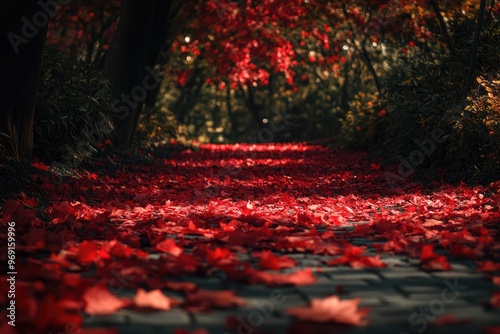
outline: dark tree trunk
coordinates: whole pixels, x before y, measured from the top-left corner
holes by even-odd
[[[234,113],[233,109],[230,83],[226,81],[226,104],[228,116],[230,124],[230,128],[229,137],[232,139],[237,138],[239,126],[237,118]]]
[[[247,92],[248,92],[246,100],[246,104],[249,109],[259,128],[263,128],[262,118],[261,114],[262,106],[256,103],[255,98],[255,94],[254,90],[251,85],[247,85]]]
[[[368,53],[364,44],[364,42],[361,46],[361,50],[366,64],[367,65],[369,70],[372,75],[375,85],[380,96],[382,95],[382,91],[378,76],[372,63]]]
[[[349,94],[349,86],[350,82],[349,77],[349,67],[345,65],[344,70],[344,75],[342,79],[342,81],[339,88],[338,100],[338,104],[344,113],[349,109],[349,103],[350,99]]]
[[[163,45],[168,38],[174,11],[181,7],[175,0],[124,0],[122,6],[120,19],[115,37],[104,62],[104,69],[109,76],[113,93],[119,97],[120,102],[114,106],[120,109],[120,116],[116,122],[117,132],[121,146],[126,147],[131,144],[136,127],[147,96],[157,91],[161,79],[159,75],[153,73],[153,68]]]
[[[27,161],[31,159],[33,151],[33,129],[34,111],[40,75],[43,48],[45,43],[49,15],[40,8],[35,0],[9,0],[3,3],[0,18],[0,79],[3,83],[0,88],[0,154],[2,145],[6,155],[20,160]]]
[[[486,5],[486,0],[481,0],[480,5],[476,27],[476,30],[474,36],[473,44],[470,50],[469,57],[469,62],[468,71],[465,83],[464,90],[464,94],[468,94],[470,92],[474,78],[474,73],[476,69],[476,61],[483,24]]]
[[[455,54],[455,50],[453,44],[449,35],[447,27],[443,17],[441,14],[440,8],[438,2],[435,0],[430,0],[430,3],[436,16],[440,26],[441,34],[443,35],[448,48],[451,54]]]
[[[360,46],[357,46],[360,50],[364,60],[368,68],[368,69],[372,75],[375,85],[379,94],[380,97],[382,94],[381,86],[379,82],[378,76],[372,63],[368,53],[365,46],[365,43],[369,36],[365,36],[364,40],[359,42]],[[358,40],[356,31],[351,23],[349,23],[349,26],[351,31],[354,38],[354,40]],[[349,14],[348,16],[347,6],[346,8],[347,3],[346,2],[343,8],[343,12],[346,19],[348,20]],[[356,42],[355,45],[357,44]]]

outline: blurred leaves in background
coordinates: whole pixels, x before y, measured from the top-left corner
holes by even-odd
[[[337,146],[369,150],[384,157],[385,161],[398,163],[397,156],[406,156],[417,148],[415,141],[425,141],[436,127],[444,131],[447,140],[436,148],[417,169],[421,175],[438,176],[438,170],[444,169],[449,180],[473,179],[486,181],[499,174],[499,81],[500,28],[498,19],[499,5],[492,4],[487,8],[478,51],[474,85],[471,92],[463,92],[479,5],[471,0],[438,2],[409,2],[403,6],[396,2],[373,3],[361,1],[347,3],[315,2],[313,6],[308,3],[290,3],[289,8],[273,3],[273,15],[264,4],[248,7],[249,2],[217,4],[213,1],[182,7],[175,19],[172,35],[159,60],[159,68],[165,78],[156,99],[146,107],[140,118],[135,142],[136,146],[150,148],[168,144],[173,141],[221,143],[263,141],[314,141]],[[82,13],[82,18],[66,29],[60,16],[56,19],[48,35],[74,59],[69,61],[51,47],[47,49],[37,110],[36,131],[37,150],[49,160],[75,152],[78,143],[89,143],[89,156],[97,148],[91,134],[96,124],[109,122],[108,104],[111,99],[105,80],[93,66],[100,64],[116,26],[118,2],[113,1],[101,6],[93,1]],[[66,36],[92,36],[85,46],[79,38],[72,47]],[[72,6],[67,9],[78,16],[79,8]],[[263,18],[261,25],[251,20],[257,17]]]

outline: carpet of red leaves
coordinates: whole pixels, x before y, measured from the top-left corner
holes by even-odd
[[[184,151],[169,159],[154,158],[150,165],[128,165],[112,175],[89,173],[58,184],[55,179],[38,177],[33,182],[50,203],[41,213],[37,199],[25,197],[6,201],[0,216],[1,238],[6,239],[7,222],[14,221],[16,230],[17,311],[16,328],[1,324],[0,333],[56,333],[81,326],[83,314],[104,315],[125,308],[141,311],[153,309],[167,311],[175,307],[193,312],[244,305],[245,301],[230,290],[210,291],[198,288],[196,284],[182,279],[186,275],[209,276],[222,272],[228,280],[271,286],[309,285],[316,281],[312,268],[295,269],[296,263],[286,252],[300,252],[332,256],[325,264],[332,266],[346,265],[356,268],[387,266],[378,256],[364,255],[365,248],[350,244],[347,237],[373,238],[377,252],[403,254],[419,259],[422,270],[450,270],[450,258],[464,258],[476,260],[478,272],[500,272],[500,183],[478,186],[435,184],[428,186],[408,181],[404,191],[391,189],[387,183],[385,172],[397,173],[397,166],[381,166],[369,160],[365,154],[298,144],[264,145],[204,145],[197,151]],[[298,319],[320,322],[338,322],[361,326],[368,310],[357,307],[359,300],[344,301],[332,296],[288,311]],[[132,298],[119,297],[117,293],[125,288],[136,292]],[[183,292],[184,299],[168,297],[168,290]],[[491,297],[492,307],[500,307],[498,292]],[[2,243],[1,261],[7,260],[6,245]],[[7,291],[6,277],[0,278],[1,291]],[[6,294],[1,293],[0,302],[4,310],[7,303]],[[241,254],[249,254],[252,261],[242,259]],[[493,282],[499,282],[499,277],[492,276]],[[86,328],[80,333],[94,333]],[[7,315],[1,314],[2,324]]]

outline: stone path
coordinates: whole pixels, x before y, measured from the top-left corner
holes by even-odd
[[[68,243],[61,245],[60,256],[80,270],[77,274],[103,284],[116,269],[142,274],[140,279],[117,277],[111,294],[131,298],[142,288],[153,290],[166,281],[179,280],[195,283],[198,288],[217,291],[230,290],[247,302],[245,306],[228,310],[213,310],[209,313],[191,313],[177,306],[167,312],[148,312],[138,307],[117,307],[120,311],[107,316],[88,316],[84,318],[84,328],[115,328],[122,334],[167,333],[184,334],[203,328],[211,334],[281,334],[382,333],[386,334],[435,333],[482,333],[485,326],[495,326],[500,330],[500,308],[492,309],[487,304],[494,291],[500,290],[486,274],[477,273],[475,260],[456,260],[450,247],[457,245],[460,257],[498,261],[500,249],[493,244],[498,238],[498,222],[500,218],[500,184],[473,188],[440,184],[427,188],[408,179],[403,192],[397,196],[386,179],[387,172],[397,173],[397,167],[376,165],[365,154],[296,144],[268,145],[208,145],[196,152],[184,151],[170,159],[155,158],[143,166],[127,164],[113,175],[89,174],[54,188],[53,201],[46,211],[51,234],[64,235]],[[286,312],[286,308],[302,306],[315,298],[325,298],[333,295],[346,299],[361,298],[361,307],[370,307],[369,325],[361,327],[335,327],[295,322]],[[270,249],[295,259],[298,265],[283,272],[292,272],[311,267],[318,281],[310,286],[271,288],[259,285],[247,285],[226,279],[225,272],[232,273],[246,265],[248,275],[273,266],[261,264],[262,251]],[[355,269],[344,266],[324,265],[330,260],[344,259],[361,250],[358,246],[366,246],[365,260],[377,255],[388,267],[381,269]],[[424,271],[418,257],[423,254],[442,264],[444,253],[452,266],[451,271]],[[416,258],[377,252],[370,238],[389,241],[388,248],[402,250],[401,254],[414,254]],[[213,254],[208,256],[207,250],[231,255],[239,258],[223,268]],[[96,249],[109,249],[112,241],[133,252],[110,256]],[[442,315],[455,316],[461,321],[437,327],[433,322]],[[32,255],[49,268],[53,260],[35,250]],[[59,281],[52,282],[66,292],[73,292],[75,286]],[[189,296],[165,290],[167,296],[185,301]],[[356,229],[356,234],[345,234],[346,230],[367,222],[372,224]],[[233,332],[225,325],[228,317],[233,320]],[[45,243],[55,242],[54,235],[46,235]],[[424,254],[423,247],[436,249]],[[197,263],[186,267],[186,259]],[[335,255],[317,257],[311,253]],[[469,248],[463,250],[465,236]],[[372,262],[364,267],[378,266]]]
[[[362,298],[361,306],[371,307],[368,326],[340,329],[341,333],[383,333],[387,334],[426,333],[481,333],[485,326],[500,326],[500,309],[489,309],[486,304],[494,291],[499,290],[486,275],[476,272],[474,261],[451,261],[453,270],[442,272],[427,272],[420,269],[420,260],[396,255],[380,255],[388,267],[381,269],[353,269],[349,267],[331,267],[323,264],[329,257],[300,253],[285,254],[300,262],[292,271],[312,267],[319,281],[315,285],[286,288],[271,288],[238,284],[226,281],[222,272],[209,278],[191,276],[180,279],[193,282],[200,288],[212,290],[231,289],[248,302],[246,306],[230,310],[214,310],[210,313],[188,313],[177,307],[169,312],[141,313],[123,310],[111,316],[97,317],[84,324],[89,327],[115,327],[121,334],[148,333],[174,333],[175,329],[195,330],[203,328],[212,334],[234,333],[223,325],[227,316],[235,316],[255,326],[255,329],[249,328],[239,321],[236,334],[287,333],[294,320],[285,313],[286,308],[304,305],[313,298],[323,298],[336,294],[343,299]],[[283,204],[282,214],[288,213],[293,221],[300,207],[330,206],[350,223],[362,223],[363,217],[357,220],[354,212],[342,200],[328,204],[317,198],[335,198],[354,194],[360,197],[352,202],[363,213],[369,208],[371,216],[383,210],[394,210],[395,215],[405,211],[400,202],[386,203],[379,201],[382,195],[390,196],[383,176],[374,165],[358,156],[316,149],[302,152],[300,147],[290,146],[285,150],[268,146],[245,147],[246,151],[231,147],[181,156],[173,161],[166,161],[158,175],[166,173],[170,187],[162,194],[166,198],[176,199],[183,194],[189,194],[185,214],[197,216],[192,210],[200,210],[190,205],[200,199],[206,200],[212,197],[244,201],[253,199],[262,200],[270,208],[280,192],[291,192],[298,203],[299,196],[306,198],[292,210]],[[453,315],[465,321],[454,325],[436,326],[431,323],[440,315]],[[364,255],[378,255],[370,246],[374,241],[357,238],[349,240],[353,245],[369,247]],[[206,197],[197,193],[192,187],[194,178],[205,188]],[[317,326],[313,333],[330,334],[330,330]],[[205,211],[204,215],[212,215],[214,224],[221,220],[213,212]],[[132,297],[136,291],[124,289],[122,295]],[[180,174],[185,178],[173,184],[172,177]],[[166,290],[167,296],[181,296]],[[412,197],[407,195],[405,202],[412,202]],[[247,256],[244,260],[258,261]]]
[[[285,312],[286,308],[303,305],[313,298],[324,298],[336,293],[343,299],[362,298],[361,306],[372,307],[368,317],[370,324],[363,327],[346,328],[340,333],[383,333],[392,334],[431,333],[485,333],[484,327],[500,325],[500,309],[490,309],[485,306],[492,292],[499,289],[489,280],[485,279],[488,275],[474,272],[474,261],[452,262],[453,270],[442,272],[425,272],[411,264],[417,264],[418,260],[395,255],[382,255],[380,259],[389,264],[389,268],[375,269],[354,269],[347,267],[331,267],[323,266],[318,262],[328,257],[299,254],[287,254],[299,262],[298,268],[313,267],[318,280],[315,285],[284,288],[269,288],[262,286],[252,286],[225,281],[223,276],[213,278],[184,277],[184,279],[196,283],[200,288],[213,290],[234,289],[237,295],[245,298],[247,305],[233,310],[214,310],[210,313],[188,313],[176,308],[168,312],[140,313],[124,310],[110,316],[95,317],[84,324],[89,327],[108,327],[117,328],[120,334],[159,333],[173,333],[177,329],[195,330],[203,327],[211,334],[286,333],[293,321]],[[227,316],[234,316],[245,319],[258,329],[247,328],[242,321],[235,332],[223,326]],[[438,326],[431,324],[438,316],[451,314],[464,321],[454,325]],[[124,290],[120,295],[130,297],[135,292]],[[372,241],[357,240],[359,245],[369,245]],[[167,295],[176,297],[176,294],[169,291]]]

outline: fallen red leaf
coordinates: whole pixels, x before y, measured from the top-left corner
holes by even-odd
[[[179,256],[183,251],[181,248],[176,245],[174,240],[172,239],[167,239],[163,241],[157,244],[156,243],[155,249],[161,252],[167,253],[171,254],[175,256]]]
[[[130,301],[125,299],[119,298],[109,292],[107,285],[103,282],[99,283],[99,284],[89,288],[85,291],[82,298],[85,303],[85,312],[92,315],[104,315],[111,314],[129,305],[130,305]]]
[[[148,308],[167,311],[171,309],[177,303],[175,300],[168,297],[164,295],[162,291],[158,289],[147,292],[142,289],[138,289],[133,301],[136,307],[143,308]]]
[[[13,326],[9,325],[7,321],[3,321],[3,322],[0,326],[0,333],[5,334],[19,334],[19,333],[15,326]],[[4,312],[3,311],[0,315],[3,318],[1,319],[5,319],[6,317],[6,313]]]
[[[422,247],[420,259],[421,265],[423,269],[428,270],[451,270],[451,266],[448,262],[445,256],[436,254],[434,251],[434,246],[431,244],[427,244]]]
[[[175,291],[190,292],[196,291],[198,288],[196,284],[192,282],[176,282],[168,281],[163,284],[165,288]]]
[[[483,327],[482,329],[485,334],[500,334],[500,326],[491,326],[487,327]]]
[[[255,251],[252,255],[253,257],[260,258],[259,265],[262,269],[278,270],[286,268],[291,268],[296,265],[296,261],[291,258],[287,256],[280,256],[276,255],[269,250],[265,250],[259,253]]]
[[[134,252],[132,248],[131,247],[120,242],[115,239],[115,240],[110,241],[107,245],[107,250],[110,255],[118,257],[130,257]]]
[[[80,334],[119,334],[119,332],[117,329],[101,328],[82,328]]]
[[[226,309],[241,306],[246,304],[245,300],[241,298],[236,296],[234,291],[230,290],[225,290],[215,291],[199,289],[198,291],[188,293],[184,302],[181,306],[186,309],[193,311],[207,311],[213,308]]]
[[[189,331],[182,329],[176,329],[174,332],[174,334],[209,334],[209,332],[205,329],[200,329],[193,331]]]
[[[248,320],[241,317],[233,316],[227,316],[224,322],[225,326],[225,327],[229,329],[230,331],[238,334],[239,333],[243,333],[262,334],[262,332],[259,326],[253,326]]]
[[[359,308],[360,298],[349,300],[340,300],[339,296],[334,295],[323,299],[312,299],[309,305],[300,307],[288,308],[286,312],[298,319],[303,321],[322,322],[329,322],[359,326],[369,323],[364,319],[371,310],[368,308]]]
[[[317,279],[314,275],[311,268],[307,268],[303,270],[297,270],[296,272],[288,274],[279,273],[275,273],[267,271],[258,271],[247,267],[244,277],[251,284],[263,284],[269,286],[294,285],[293,286],[311,285],[315,283]]]
[[[466,324],[470,323],[474,320],[470,318],[460,318],[462,319],[457,318],[454,314],[444,314],[435,319],[432,323],[433,324],[439,326],[453,325]]]
[[[493,272],[500,271],[500,263],[497,263],[490,260],[485,260],[487,261],[479,262],[478,260],[478,267],[476,270],[479,272]]]
[[[492,307],[499,308],[500,308],[500,292],[494,292],[489,302],[489,303]]]
[[[100,259],[109,259],[110,257],[108,253],[104,249],[100,249],[99,245],[95,242],[85,240],[78,246],[77,259],[81,264],[89,264],[99,260]]]
[[[446,255],[459,259],[478,259],[477,271],[493,273],[492,283],[500,284],[497,252],[499,182],[484,186],[450,185],[442,183],[423,192],[424,186],[415,181],[396,191],[380,182],[393,167],[370,166],[365,154],[299,144],[242,145],[201,145],[198,151],[186,151],[167,159],[151,156],[151,165],[147,167],[123,163],[117,155],[109,158],[123,167],[111,175],[84,171],[81,177],[56,183],[55,178],[36,176],[36,184],[47,193],[47,205],[42,220],[31,206],[38,205],[32,197],[21,194],[20,199],[6,201],[2,209],[0,238],[5,239],[8,221],[16,221],[16,245],[23,257],[17,264],[16,303],[20,323],[57,333],[64,332],[64,321],[72,320],[78,307],[95,314],[110,314],[122,308],[132,306],[166,311],[175,303],[156,289],[168,289],[186,293],[185,309],[196,311],[208,311],[214,308],[229,308],[242,305],[243,300],[230,292],[200,292],[190,278],[218,277],[223,272],[226,280],[269,286],[296,286],[314,284],[318,279],[312,269],[276,272],[297,265],[291,257],[277,254],[295,253],[308,254],[301,262],[305,264],[312,254],[331,255],[330,265],[346,265],[356,268],[385,267],[378,254],[365,256],[365,250],[394,253],[419,259],[424,270],[446,270],[450,268]],[[339,328],[337,323],[318,323],[298,320],[290,330],[296,333],[332,333]],[[134,302],[118,297],[123,290],[136,290],[140,287],[153,291],[138,291]],[[377,242],[366,247],[353,245],[353,237]],[[361,311],[356,308],[346,319],[351,324]],[[498,294],[493,294],[488,305],[498,307]],[[436,323],[454,322],[451,317],[440,317]],[[337,284],[333,292],[342,293],[344,288]],[[339,301],[346,309],[353,302]],[[171,282],[172,276],[187,282]],[[9,301],[2,294],[0,303]],[[243,332],[248,329],[238,322]]]
[[[366,248],[364,247],[359,247],[355,246],[345,243],[344,246],[343,255],[337,258],[328,261],[327,265],[333,266],[338,265],[348,265],[354,268],[382,268],[387,266],[387,264],[380,260],[379,256],[371,257],[362,255]]]

